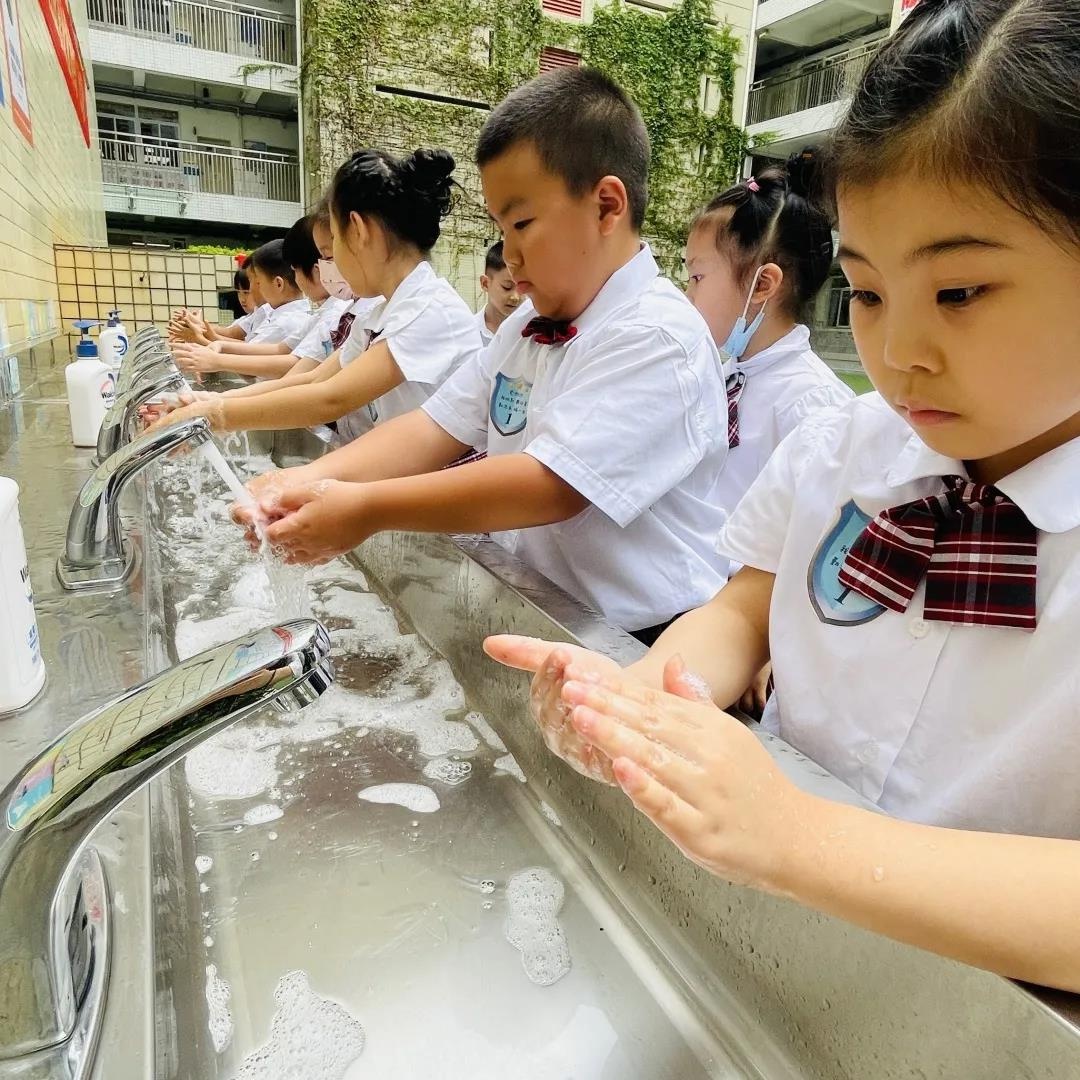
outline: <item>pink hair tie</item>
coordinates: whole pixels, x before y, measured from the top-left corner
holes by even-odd
[[[756,193],[760,193],[760,188],[758,183],[752,175],[746,182],[746,186],[749,191]]]

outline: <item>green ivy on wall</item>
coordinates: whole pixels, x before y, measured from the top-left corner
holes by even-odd
[[[321,191],[342,159],[361,146],[377,146],[401,154],[422,146],[446,147],[457,159],[464,193],[437,249],[452,264],[460,257],[473,256],[493,236],[471,155],[489,107],[537,73],[540,50],[547,45],[578,51],[584,63],[607,72],[624,86],[641,108],[652,144],[651,194],[645,230],[671,268],[694,210],[735,177],[746,149],[745,134],[732,120],[731,106],[739,44],[727,28],[710,25],[710,0],[682,0],[667,14],[653,14],[615,2],[596,6],[592,23],[583,25],[545,17],[535,0],[304,0],[301,84],[310,190]],[[702,102],[703,79],[710,85],[710,102]]]

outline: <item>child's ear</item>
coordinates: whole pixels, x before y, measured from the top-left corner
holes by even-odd
[[[752,304],[762,304],[769,300],[774,300],[778,299],[783,287],[784,275],[780,266],[774,263],[766,263],[760,270],[752,299]]]
[[[629,209],[628,195],[622,180],[615,176],[609,175],[601,178],[594,190],[594,196],[597,202],[601,234],[607,236],[611,235],[623,219],[628,215]]]
[[[486,293],[488,292],[491,284],[491,280],[487,274],[482,274],[480,280],[481,289]]]
[[[278,275],[273,280],[275,289],[279,291],[284,291],[287,287],[286,279],[282,276]]]

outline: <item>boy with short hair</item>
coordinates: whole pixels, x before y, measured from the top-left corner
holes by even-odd
[[[491,534],[499,543],[569,592],[600,610],[613,622],[649,642],[677,614],[713,596],[724,583],[725,562],[713,550],[721,523],[711,498],[727,452],[726,397],[720,359],[704,321],[681,292],[663,278],[640,233],[646,205],[649,143],[639,112],[622,90],[598,71],[565,68],[539,77],[510,95],[492,114],[481,133],[477,154],[487,207],[504,234],[504,259],[525,302],[509,317],[491,345],[459,368],[421,408],[378,427],[350,445],[305,466],[252,482],[270,522],[265,536],[293,562],[319,562],[348,550],[373,533],[388,529]],[[473,445],[489,454],[486,460],[441,470]]]
[[[485,303],[477,313],[476,319],[484,347],[488,345],[506,318],[514,312],[520,304],[521,299],[512,276],[507,268],[503,255],[503,241],[499,240],[488,249],[485,259],[485,270],[480,279],[481,288],[485,296]]]

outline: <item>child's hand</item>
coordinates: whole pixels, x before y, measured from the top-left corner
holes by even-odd
[[[288,564],[316,565],[325,563],[353,549],[375,531],[369,526],[363,494],[364,485],[324,479],[309,483],[289,486],[267,495],[257,505],[271,523],[265,530],[265,536],[275,554]]]
[[[201,375],[223,370],[220,350],[214,345],[209,346],[180,343],[173,349],[173,357],[178,367],[185,373]]]
[[[600,684],[568,680],[562,691],[563,701],[572,708],[572,725],[581,738],[610,760],[615,781],[645,815],[665,833],[688,858],[727,880],[766,889],[775,888],[779,868],[809,821],[812,800],[787,780],[749,729],[711,704],[691,702],[620,676],[606,676]]]
[[[509,635],[498,635],[486,639],[483,646],[489,656],[506,665],[535,673],[530,690],[530,710],[549,749],[585,776],[609,784],[616,783],[609,758],[581,738],[571,722],[571,710],[561,695],[567,679],[586,682],[598,682],[608,675],[620,680],[634,677],[626,675],[616,662],[602,655],[577,646]],[[666,688],[691,700],[700,700],[699,683],[687,672],[680,658],[673,658],[665,669],[664,678]]]

